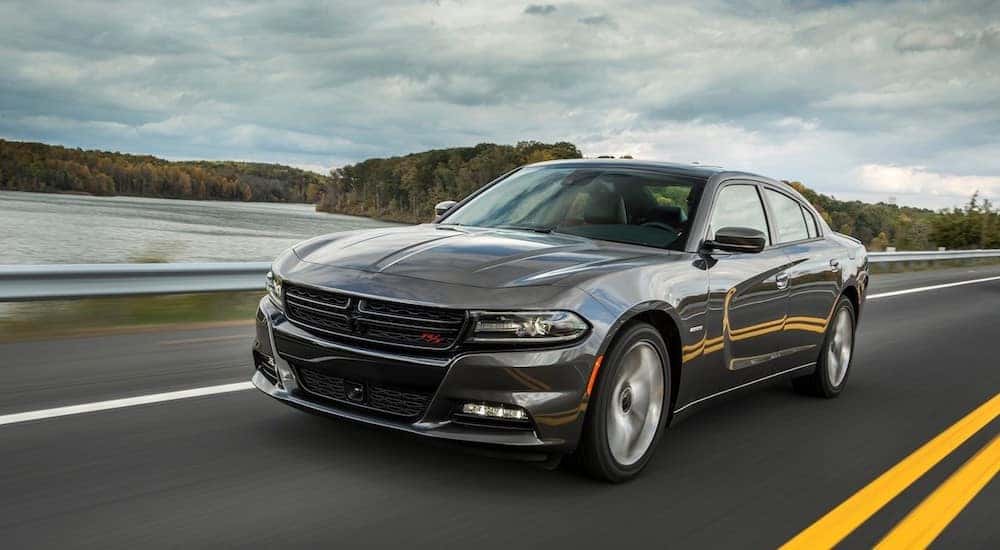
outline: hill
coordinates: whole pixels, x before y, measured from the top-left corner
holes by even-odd
[[[285,202],[315,202],[329,177],[283,165],[226,161],[222,162],[198,161],[169,161],[152,156],[77,149],[45,144],[0,140],[0,189],[39,192],[64,192],[100,195],[126,195],[164,198]]]
[[[317,206],[318,210],[374,217],[394,221],[415,223],[427,221],[436,203],[445,200],[462,198],[504,173],[524,164],[557,159],[581,158],[582,154],[574,144],[564,142],[549,144],[531,141],[514,145],[480,144],[476,146],[433,150],[398,157],[370,159],[334,170],[326,190]]]

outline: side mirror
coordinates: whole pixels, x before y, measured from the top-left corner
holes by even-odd
[[[718,229],[715,233],[715,239],[705,241],[704,245],[706,249],[734,252],[759,253],[764,249],[767,240],[764,233],[756,229],[741,227],[725,227]]]
[[[448,200],[437,203],[434,208],[435,216],[438,217],[442,216],[444,214],[457,204],[457,201],[452,200]]]

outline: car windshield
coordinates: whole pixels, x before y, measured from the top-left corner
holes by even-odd
[[[564,233],[602,240],[673,249],[683,249],[704,179],[635,168],[545,166],[522,169],[481,193],[441,220],[445,224]]]

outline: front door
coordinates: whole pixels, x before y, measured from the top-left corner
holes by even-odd
[[[756,229],[769,236],[769,245],[760,253],[739,253],[713,252],[709,269],[710,293],[709,330],[704,351],[707,357],[715,354],[716,369],[722,379],[717,387],[725,388],[756,379],[768,374],[782,345],[782,331],[788,308],[788,280],[783,277],[790,262],[784,251],[770,245],[770,233],[758,185],[735,183],[721,188],[714,202],[708,238],[713,238],[715,229],[726,227],[746,227]]]

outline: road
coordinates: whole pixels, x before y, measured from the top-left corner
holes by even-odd
[[[721,402],[673,426],[642,478],[619,487],[593,482],[566,471],[546,471],[531,465],[485,457],[408,436],[313,416],[281,406],[252,390],[0,426],[0,538],[3,547],[135,547],[282,546],[525,548],[545,547],[623,548],[639,544],[678,547],[778,547],[1000,390],[997,343],[1000,332],[1000,280],[873,299],[866,307],[859,330],[855,362],[847,390],[840,398],[828,401],[797,396],[783,382]],[[157,332],[1,345],[5,384],[0,387],[0,415],[245,380],[251,327],[232,327],[206,330]],[[843,541],[844,548],[870,547],[1000,431],[1000,421],[995,420],[955,450]],[[994,515],[1000,507],[1000,484],[994,479],[937,539],[941,547],[996,547],[1000,534]],[[1000,267],[876,276],[870,292],[878,293],[1000,275]]]

